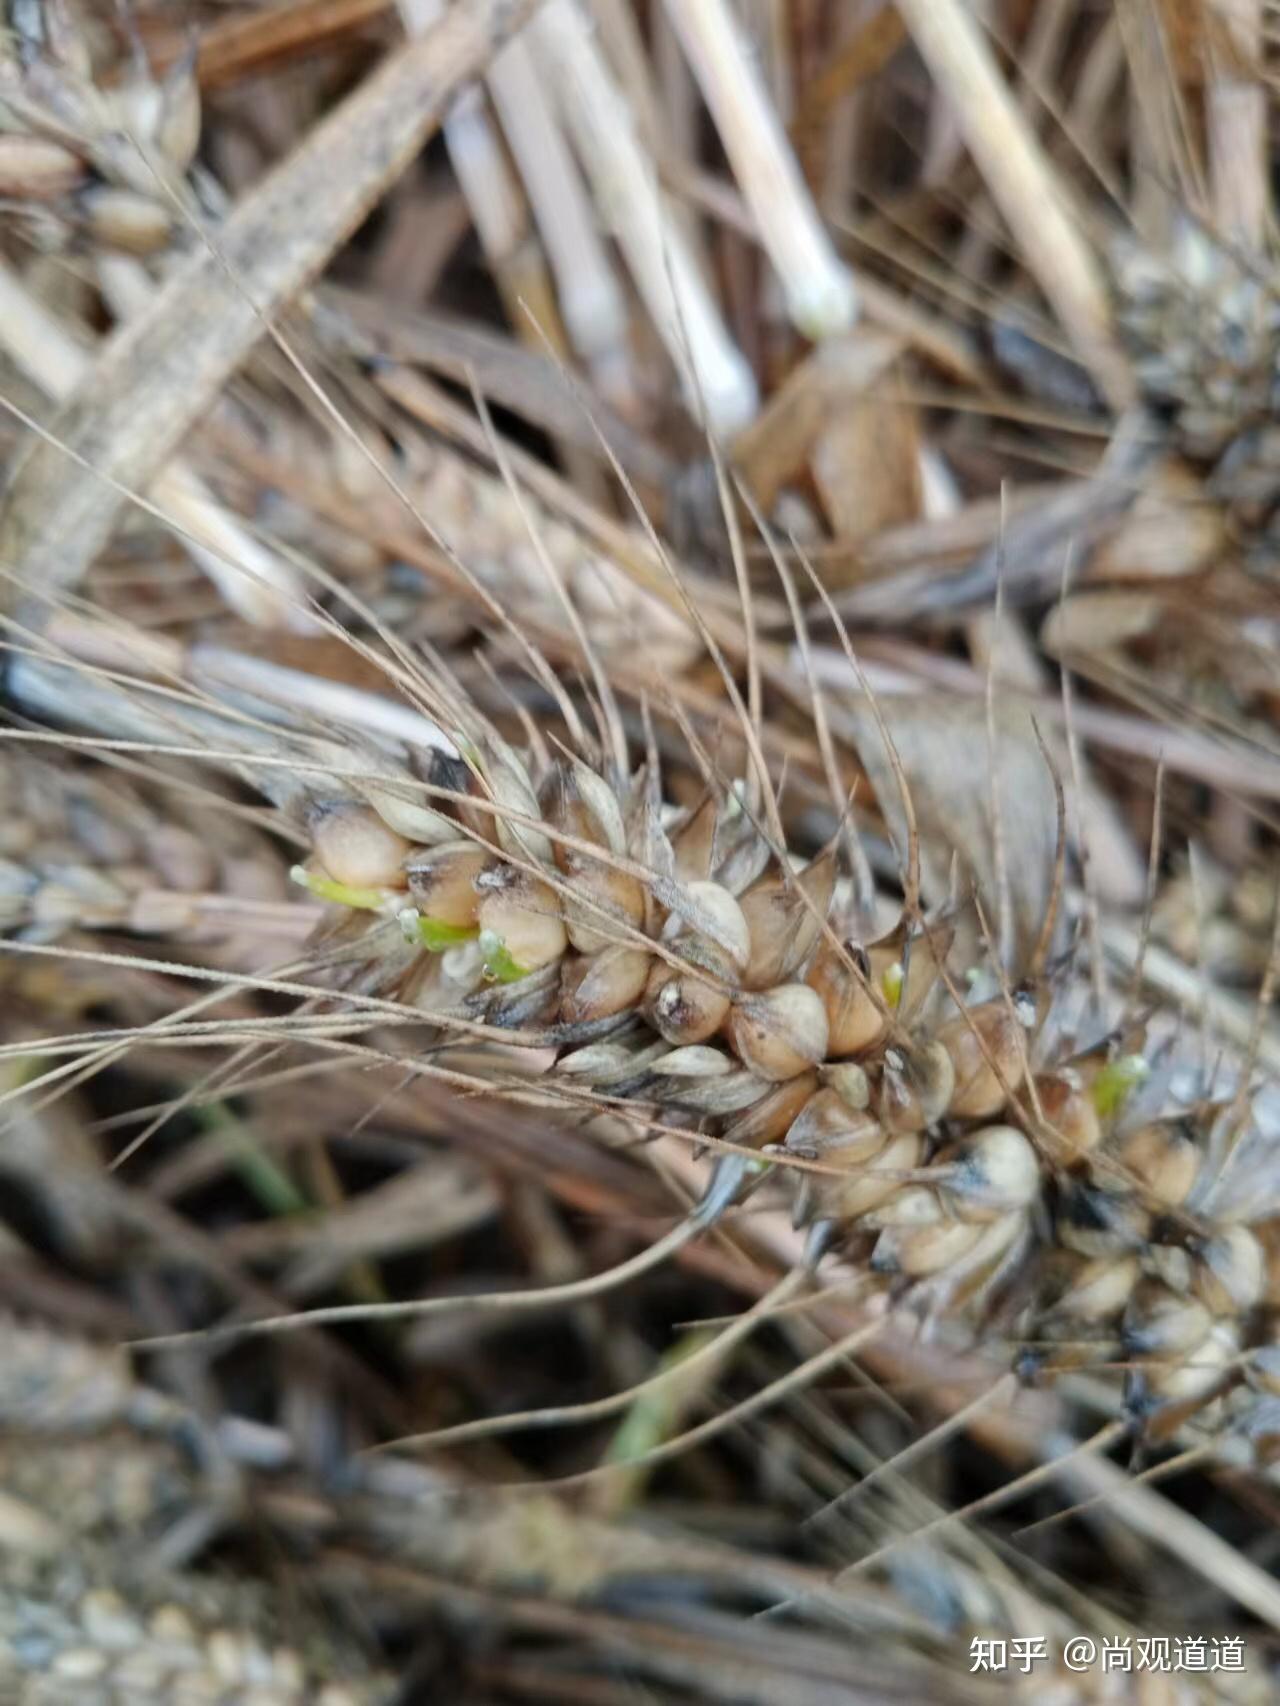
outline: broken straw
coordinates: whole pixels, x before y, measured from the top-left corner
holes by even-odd
[[[753,212],[763,244],[784,287],[789,316],[804,336],[816,340],[847,330],[857,314],[857,294],[852,274],[838,257],[817,212],[746,39],[725,0],[702,0],[695,6],[668,0],[667,10],[710,109],[736,177]]]
[[[566,123],[583,166],[592,182],[600,215],[616,237],[637,287],[680,375],[690,408],[704,401],[708,427],[729,436],[753,418],[759,400],[754,374],[730,337],[706,283],[658,189],[654,164],[639,145],[629,104],[605,62],[580,7],[571,0],[548,0],[529,25],[535,50],[551,86],[557,91]]]
[[[489,73],[489,86],[507,142],[518,167],[551,266],[565,327],[572,346],[609,395],[630,392],[627,351],[629,334],[626,300],[607,255],[577,163],[564,137],[524,39],[516,38],[496,55]]]
[[[256,626],[311,631],[315,625],[307,610],[307,590],[291,565],[258,541],[214,496],[187,464],[175,459],[154,481],[150,494],[157,508],[178,533],[182,543],[237,613]],[[62,402],[76,390],[91,364],[90,355],[63,323],[33,299],[15,273],[0,262],[0,345],[33,385],[55,402]]]

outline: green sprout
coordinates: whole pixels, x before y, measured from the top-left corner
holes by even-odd
[[[1146,1080],[1150,1072],[1150,1066],[1142,1055],[1130,1054],[1120,1057],[1104,1066],[1095,1079],[1091,1088],[1091,1098],[1096,1111],[1101,1118],[1109,1118],[1118,1113],[1134,1090]]]
[[[439,953],[476,938],[479,933],[477,926],[458,926],[421,914],[415,908],[405,908],[397,916],[406,941],[434,953]]]
[[[385,905],[388,890],[354,887],[321,875],[296,864],[290,871],[291,879],[319,899],[344,905],[353,909],[379,910]]]
[[[491,929],[480,932],[479,941],[486,974],[490,981],[506,984],[515,982],[528,975],[528,968],[521,966],[513,957],[500,936]]]

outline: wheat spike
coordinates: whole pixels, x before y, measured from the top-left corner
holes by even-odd
[[[1266,1256],[1250,1228],[1212,1210],[1203,1183],[1215,1133],[1239,1099],[1170,1108],[1138,1025],[1074,1048],[1058,1017],[1068,980],[1046,963],[1054,901],[1022,983],[966,1002],[953,969],[957,926],[974,903],[953,902],[863,941],[853,883],[835,848],[808,861],[778,856],[736,792],[712,777],[703,801],[678,812],[666,804],[654,754],[630,776],[603,762],[593,745],[563,756],[512,746],[456,687],[433,701],[446,737],[429,749],[379,747],[387,788],[358,784],[358,765],[333,750],[300,790],[282,794],[311,849],[294,879],[330,907],[319,986],[360,990],[438,1027],[439,1045],[470,1036],[469,1071],[483,1081],[486,1043],[555,1051],[540,1092],[567,1107],[631,1109],[638,1129],[718,1142],[739,1166],[718,1172],[700,1211],[644,1260],[657,1261],[714,1222],[770,1167],[873,1286],[929,1323],[967,1321],[971,1334],[1018,1293],[1021,1336],[1066,1346],[1016,1360],[1023,1377],[1041,1379],[1081,1361],[1076,1340],[1127,1366],[1123,1402],[1131,1427],[1159,1439],[1195,1415],[1249,1437],[1248,1392],[1267,1398]],[[38,888],[26,900],[32,924],[138,925],[121,901],[65,898],[60,916]],[[591,1294],[640,1270],[634,1262],[591,1280]],[[316,1319],[305,1312],[262,1324],[278,1330]],[[548,1308],[559,1294],[530,1292],[522,1301]],[[358,1304],[327,1315],[359,1317]]]

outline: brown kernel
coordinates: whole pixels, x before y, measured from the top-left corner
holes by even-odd
[[[704,1041],[719,1030],[729,1011],[729,996],[695,973],[677,972],[663,960],[656,960],[651,969],[644,995],[644,1014],[663,1038],[675,1047]]]
[[[1154,1204],[1168,1208],[1178,1207],[1186,1200],[1198,1175],[1200,1164],[1200,1150],[1194,1139],[1178,1121],[1143,1125],[1127,1137],[1116,1153],[1120,1164]]]
[[[76,188],[84,179],[86,171],[84,161],[57,142],[32,134],[0,134],[0,197],[43,201],[54,200]]]
[[[474,882],[489,862],[489,855],[470,841],[462,839],[415,851],[405,861],[405,871],[409,890],[418,908],[425,916],[454,928],[465,929],[475,925],[481,901]]]
[[[1023,1080],[1026,1059],[1025,1030],[1026,1014],[1018,1011],[1016,996],[1011,1003],[1000,997],[966,1010],[941,1027],[937,1038],[952,1058],[956,1081],[948,1111],[957,1118],[988,1119],[999,1113]]]
[[[1121,1314],[1135,1286],[1139,1273],[1138,1257],[1131,1254],[1119,1257],[1101,1257],[1085,1261],[1076,1272],[1070,1284],[1053,1306],[1051,1316],[1087,1325],[1112,1320]]]
[[[1034,1150],[1024,1135],[1011,1125],[993,1125],[962,1139],[937,1154],[936,1165],[940,1176],[939,1187],[957,1215],[968,1220],[992,1220],[1012,1210],[1025,1209],[1035,1200],[1041,1185],[1040,1167]]]
[[[475,881],[482,896],[476,917],[482,934],[492,933],[521,971],[536,971],[555,962],[566,952],[568,941],[556,893],[546,884],[511,866],[489,865]]]
[[[888,1140],[877,1154],[869,1158],[863,1171],[858,1172],[849,1181],[823,1180],[823,1196],[827,1212],[842,1220],[854,1222],[904,1187],[902,1175],[912,1172],[918,1167],[923,1151],[922,1139],[915,1133],[903,1133]]]
[[[566,899],[564,913],[571,943],[583,953],[595,953],[617,938],[609,930],[609,916],[637,930],[643,926],[648,892],[638,877],[558,841],[553,844],[554,862],[586,904]],[[621,811],[611,789],[582,764],[557,765],[543,794],[549,823],[556,829],[581,841],[592,842],[617,857],[625,853],[625,833]]]
[[[807,960],[815,945],[835,884],[835,857],[829,853],[812,862],[803,873],[793,876],[776,873],[761,878],[741,898],[740,902],[750,933],[750,953],[743,979],[745,989],[762,990],[787,980]]]
[[[343,802],[317,811],[310,824],[316,858],[330,878],[353,888],[403,887],[405,881],[404,861],[410,846],[370,808]]]
[[[726,1140],[745,1147],[756,1147],[779,1141],[791,1126],[817,1087],[816,1074],[804,1073],[783,1083],[769,1087],[760,1099],[738,1116],[724,1133]]]
[[[685,885],[684,891],[693,923],[672,915],[663,935],[679,947],[680,951],[727,980],[739,978],[750,954],[750,933],[740,905],[724,886],[709,882],[692,882]]]
[[[135,191],[110,185],[98,185],[86,191],[83,202],[90,231],[95,239],[109,246],[137,255],[153,254],[169,242],[172,232],[172,221],[166,208],[153,198]]]
[[[919,1279],[938,1273],[969,1254],[982,1236],[983,1228],[963,1222],[943,1222],[935,1225],[901,1231],[890,1229],[879,1235],[871,1259],[874,1271],[900,1274],[905,1277]]]
[[[884,1145],[887,1135],[878,1120],[868,1112],[853,1110],[835,1090],[826,1087],[809,1098],[787,1132],[786,1146],[797,1154],[810,1155],[827,1165],[852,1169],[860,1166],[874,1157]]]
[[[821,1062],[826,1054],[828,1031],[826,1013],[819,995],[806,984],[784,984],[762,994],[747,997],[734,1008],[729,1023],[729,1035],[734,1047],[746,1064],[761,1076],[776,1081],[786,1080]]]
[[[635,1005],[643,994],[650,969],[650,956],[642,950],[614,944],[592,955],[578,955],[566,958],[561,983],[561,1017],[567,1024],[585,1023],[613,1016]]]
[[[1095,1149],[1101,1138],[1101,1125],[1092,1099],[1083,1088],[1077,1074],[1069,1070],[1056,1073],[1041,1074],[1034,1080],[1037,1100],[1044,1120],[1034,1128],[1046,1157],[1057,1165],[1071,1165]],[[1027,1118],[1033,1117],[1034,1103],[1027,1108]]]
[[[948,1111],[954,1091],[955,1073],[951,1057],[941,1043],[931,1042],[922,1047],[907,1049],[890,1048],[885,1051],[878,1103],[880,1118],[888,1130],[923,1130],[932,1125]]]
[[[862,955],[866,974],[864,979],[843,962],[828,942],[819,945],[806,981],[821,997],[828,1017],[829,1047],[834,1059],[865,1053],[880,1040],[888,1028],[889,1020],[882,1006],[878,1006],[867,988],[888,966],[878,967],[874,955]],[[849,944],[848,952],[857,959],[858,950]]]

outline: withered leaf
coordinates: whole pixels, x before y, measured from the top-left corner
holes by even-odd
[[[1038,744],[1030,713],[1024,707],[997,703],[994,716],[994,753],[989,742],[985,704],[936,694],[881,698],[880,709],[909,787],[919,838],[923,899],[936,902],[948,894],[953,856],[973,880],[993,934],[998,930],[1001,902],[993,816],[993,759],[1012,927],[1014,977],[1025,969],[1050,906],[1058,833],[1058,815],[1053,775]],[[901,856],[905,859],[908,840],[907,819],[886,741],[867,697],[857,693],[832,709],[832,722],[855,745]]]

